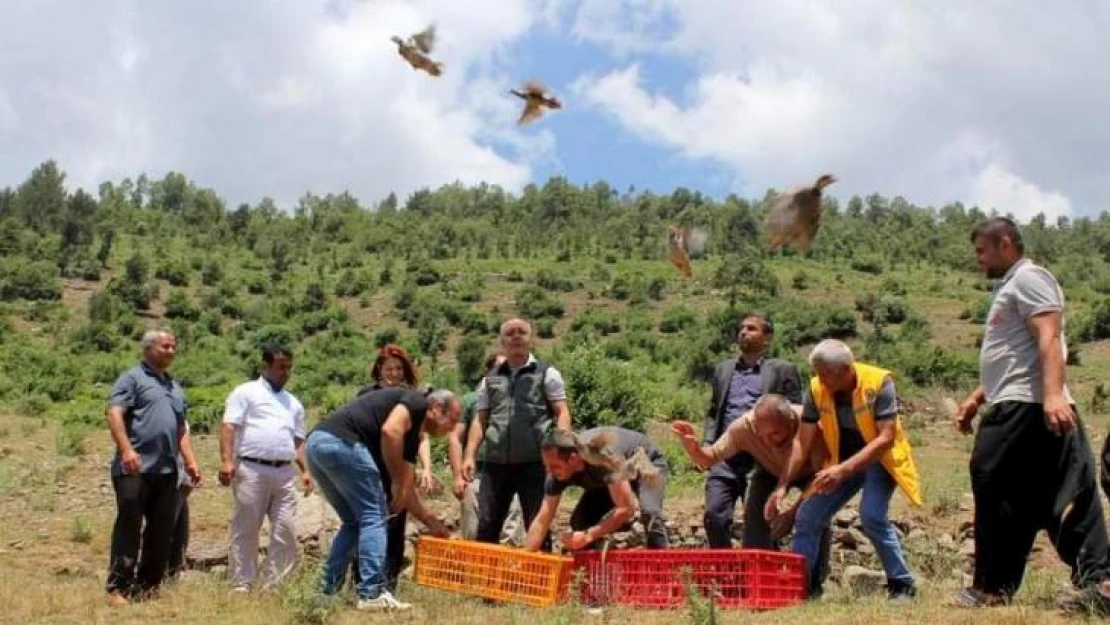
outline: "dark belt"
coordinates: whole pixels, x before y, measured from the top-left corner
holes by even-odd
[[[240,456],[239,459],[245,461],[272,467],[282,467],[288,465],[293,461],[289,460],[269,460],[253,458],[252,457]]]

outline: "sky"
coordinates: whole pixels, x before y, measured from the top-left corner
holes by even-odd
[[[580,184],[603,180],[616,188],[669,193],[680,186],[720,199],[732,192],[751,199],[811,182],[827,171],[839,179],[827,193],[839,199],[876,193],[934,207],[957,201],[1027,219],[1041,211],[1051,220],[1110,211],[1110,70],[1110,1],[1082,0],[1054,4],[1032,0],[933,0],[475,0],[35,0],[0,0],[0,186],[17,185],[43,160],[56,159],[71,186],[94,190],[103,181],[178,171],[219,193],[231,206],[270,197],[289,209],[306,193],[350,192],[370,207],[392,191],[402,200],[415,190],[454,182],[498,184],[513,192],[558,175]],[[407,36],[434,22],[438,37],[432,57],[445,65],[438,79],[406,66],[390,36]],[[565,105],[530,125],[516,125],[521,103],[507,91],[529,79],[540,79]]]

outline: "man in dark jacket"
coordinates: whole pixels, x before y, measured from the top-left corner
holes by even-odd
[[[712,388],[712,398],[706,418],[703,444],[710,445],[725,433],[731,423],[750,410],[764,394],[774,393],[785,397],[793,404],[801,404],[801,383],[799,369],[792,363],[765,357],[774,337],[774,324],[767,313],[754,312],[744,317],[739,325],[737,338],[741,353],[738,358],[725,360],[716,367]],[[731,528],[736,500],[745,500],[745,519],[742,545],[746,548],[774,548],[770,530],[763,517],[764,502],[775,487],[774,479],[754,479],[749,489],[749,475],[756,463],[751,453],[743,452],[712,466],[706,479],[706,498],[705,527],[710,548],[732,548]]]

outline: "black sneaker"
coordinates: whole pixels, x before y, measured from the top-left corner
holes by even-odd
[[[888,580],[886,587],[888,598],[893,601],[903,602],[912,600],[917,594],[917,590],[916,586],[912,581],[892,580]]]

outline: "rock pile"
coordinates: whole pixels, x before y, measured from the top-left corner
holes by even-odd
[[[915,571],[930,578],[944,578],[969,574],[974,553],[974,535],[970,520],[962,522],[954,533],[928,528],[904,519],[896,519],[892,522]],[[832,529],[831,579],[851,588],[855,592],[870,592],[877,577],[882,577],[881,567],[872,544],[866,536],[856,508],[845,508],[835,516]],[[321,496],[314,494],[299,501],[297,520],[298,540],[306,554],[323,556],[340,522],[332,509]],[[668,511],[670,517],[666,523],[672,546],[684,548],[702,548],[708,546],[700,505],[688,510]],[[227,564],[227,544],[198,543],[190,545],[187,563],[190,568],[222,570]],[[612,535],[610,548],[641,548],[645,543],[645,531],[639,519]],[[440,517],[453,530],[458,529],[458,506],[448,502],[439,507]],[[407,542],[406,555],[411,561],[413,547],[423,527],[410,518],[406,532]],[[739,547],[743,529],[743,518],[738,516],[732,530],[734,546]],[[561,510],[554,526],[560,531],[568,527],[570,510]],[[265,552],[268,538],[264,527],[260,551]]]

